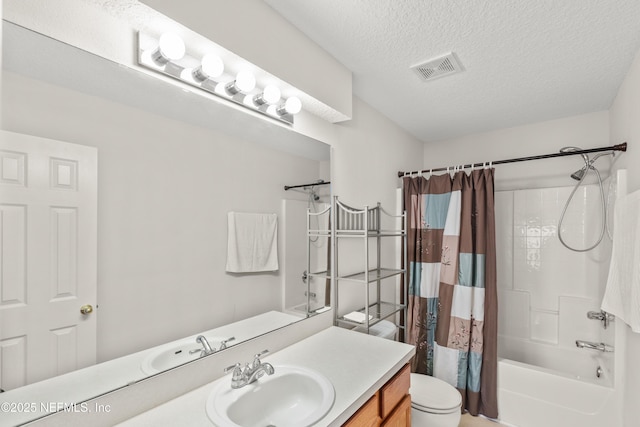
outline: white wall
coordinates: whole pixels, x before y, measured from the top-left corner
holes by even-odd
[[[488,132],[470,135],[450,140],[426,143],[424,153],[424,169],[467,164],[474,162],[478,163],[558,152],[563,146],[577,146],[583,148],[591,148],[612,145],[609,141],[609,119],[607,111],[603,111]],[[582,159],[578,156],[571,156],[567,158],[558,158],[500,165],[496,167],[496,190],[561,186],[570,185],[574,182],[568,175],[581,167]],[[601,158],[595,165],[606,175],[609,168],[610,158]]]
[[[422,155],[422,145],[395,124],[359,99],[354,97],[354,113],[353,120],[335,125],[335,135],[330,141],[333,148],[332,168],[333,192],[344,202],[352,207],[373,206],[379,201],[385,210],[394,213],[396,205],[396,188],[402,185],[397,175],[398,170],[414,170],[419,168]],[[344,238],[340,250],[339,274],[354,273],[363,269],[363,246],[359,239],[351,239],[347,243]],[[358,285],[343,282],[345,293],[341,293],[340,314],[362,307],[364,299],[364,289]],[[382,239],[381,267],[392,268],[396,265],[398,254],[395,238]],[[393,280],[385,280],[382,295],[385,301],[395,301],[395,288]],[[370,251],[375,255],[375,247],[371,245]],[[393,228],[392,224],[387,226],[388,229]]]
[[[163,117],[8,72],[3,74],[4,129],[12,131],[97,147],[99,160],[98,299],[98,360],[103,361],[273,309],[281,309],[280,273],[237,276],[225,273],[226,249],[226,211],[267,212],[281,213],[281,198],[305,197],[284,192],[282,185],[314,181],[320,177],[320,163],[266,148],[213,131]]]
[[[636,57],[626,77],[610,110],[610,119],[611,125],[610,129],[611,141],[627,141],[629,145],[628,151],[620,160],[616,167],[628,169],[628,192],[640,190],[640,173],[638,169],[640,162],[640,151],[637,146],[640,142],[640,51]],[[630,328],[626,327],[626,379],[624,409],[624,427],[636,426],[638,417],[637,412],[637,404],[640,393],[640,342],[640,334],[633,333]]]

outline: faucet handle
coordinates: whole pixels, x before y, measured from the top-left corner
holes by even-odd
[[[269,351],[270,350],[266,349],[257,354],[255,354],[253,362],[251,368],[255,369],[261,364],[260,357],[268,353]]]
[[[242,378],[242,373],[241,364],[237,363],[234,365],[229,366],[224,369],[224,373],[226,374],[230,371],[233,370],[232,378],[232,382],[233,380],[237,380]]]
[[[226,339],[222,341],[221,342],[220,347],[218,351],[222,350],[227,348],[227,343],[230,341],[234,341],[235,339],[235,337],[231,337]]]
[[[230,371],[240,367],[242,365],[239,363],[237,363],[233,365],[227,367],[223,370],[226,375],[229,371]]]
[[[254,359],[258,359],[262,356],[268,353],[270,351],[267,349],[264,350],[254,356]]]

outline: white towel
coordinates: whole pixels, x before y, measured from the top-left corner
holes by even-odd
[[[228,238],[226,271],[236,273],[271,271],[278,271],[277,225],[277,214],[246,213],[228,212]]]
[[[625,196],[620,196],[616,202],[614,216],[614,225],[613,248],[607,283],[601,307],[605,311],[615,315],[619,319],[628,324],[634,332],[640,333],[640,190]]]
[[[359,312],[355,312],[355,311],[344,315],[344,318],[348,320],[360,323],[364,323],[366,318],[365,313]],[[373,320],[373,316],[369,315],[369,320]]]

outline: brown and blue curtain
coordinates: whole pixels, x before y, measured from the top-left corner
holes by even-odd
[[[497,308],[494,197],[494,169],[477,169],[466,175],[465,171],[429,177],[407,177],[403,179],[405,208],[408,216],[409,232],[406,264],[409,271],[409,286],[407,342],[416,346],[416,354],[412,362],[412,371],[437,377],[456,387],[463,396],[463,407],[473,415],[481,414],[497,419]]]

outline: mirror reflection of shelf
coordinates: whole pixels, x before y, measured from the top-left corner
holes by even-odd
[[[315,205],[308,207],[306,215],[307,257],[306,263],[307,267],[305,273],[307,274],[305,297],[306,295],[307,317],[320,312],[312,309],[314,300],[318,303],[322,302],[321,308],[330,306],[330,294],[331,290],[330,283],[330,245],[329,243],[331,235],[330,225],[331,205],[327,203],[325,208],[320,207],[318,211],[314,213],[313,209],[317,209]],[[318,293],[323,296],[319,298],[317,297]],[[318,245],[319,241],[324,243]]]
[[[330,272],[327,270],[323,271],[311,273],[308,273],[309,278],[310,277],[314,277],[322,279],[330,279]]]

